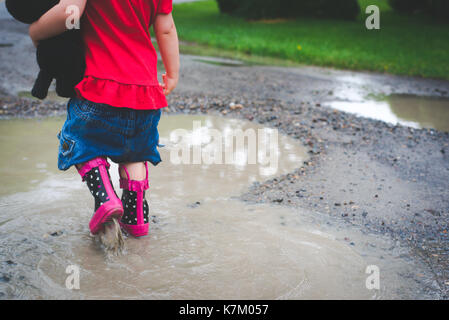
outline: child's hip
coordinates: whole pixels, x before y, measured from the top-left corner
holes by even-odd
[[[155,165],[161,161],[157,148],[159,144],[159,134],[157,128],[161,114],[161,110],[137,110],[126,108],[118,108],[77,98],[72,98],[67,105],[67,118],[58,137],[60,141],[58,161],[58,168],[66,171],[70,166],[87,161],[98,156],[108,157],[115,162],[132,162],[149,161]]]

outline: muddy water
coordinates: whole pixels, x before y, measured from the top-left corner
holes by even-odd
[[[164,162],[150,170],[150,209],[153,217],[149,236],[140,239],[126,238],[127,252],[121,257],[106,256],[100,245],[89,235],[88,224],[92,208],[90,194],[73,170],[58,172],[56,167],[57,133],[62,123],[62,119],[4,121],[0,123],[0,167],[2,178],[0,193],[0,298],[64,299],[121,298],[175,299],[246,298],[260,299],[355,298],[365,299],[427,297],[414,278],[418,272],[425,280],[429,272],[407,259],[408,253],[381,236],[368,236],[342,225],[325,215],[300,209],[292,210],[277,206],[245,204],[235,197],[253,181],[259,181],[294,170],[306,157],[305,150],[288,137],[280,136],[277,150],[279,165],[276,172],[261,169],[261,164],[244,165],[241,161],[225,165],[174,165],[170,160],[170,153],[177,145],[169,139],[174,129],[184,128],[194,135],[193,120],[201,121],[202,126],[217,129],[225,136],[235,128],[260,129],[256,125],[238,120],[196,116],[164,116],[160,125],[161,143],[166,145],[161,151]],[[365,267],[373,264],[379,266],[381,273],[380,290],[367,290]],[[80,290],[66,289],[66,269],[70,264],[80,268]],[[203,138],[187,140],[192,144],[207,144],[207,131],[202,131]],[[112,165],[112,178],[117,181],[117,165]]]
[[[443,131],[449,131],[449,99],[445,98],[437,98],[394,94],[389,96],[372,99],[369,98],[362,101],[336,101],[327,103],[327,105],[336,109],[366,117],[384,121],[390,123],[394,124],[398,123],[404,125],[416,128],[432,128]]]

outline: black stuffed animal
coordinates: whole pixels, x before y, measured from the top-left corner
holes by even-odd
[[[56,79],[56,93],[62,97],[71,97],[75,96],[74,86],[80,82],[84,76],[85,66],[84,50],[80,30],[72,29],[65,32],[55,37],[40,41],[37,48],[37,60],[40,70],[31,93],[36,98],[43,99],[47,96],[49,87],[53,79]],[[27,24],[30,24],[37,20],[46,12],[54,6],[59,3],[59,0],[6,0],[6,7],[10,14],[17,20]]]

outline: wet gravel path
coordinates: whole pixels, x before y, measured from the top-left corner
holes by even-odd
[[[449,83],[444,81],[417,79],[307,67],[294,69],[260,66],[242,66],[236,67],[212,65],[191,56],[182,56],[181,82],[175,93],[170,96],[166,113],[208,113],[256,121],[298,139],[298,143],[308,146],[311,158],[306,163],[298,163],[298,170],[262,183],[256,183],[242,196],[243,200],[253,202],[268,202],[286,206],[308,208],[338,217],[349,224],[358,226],[365,232],[388,234],[413,250],[414,258],[426,263],[433,271],[438,292],[442,298],[449,298],[449,134],[427,129],[414,129],[402,126],[395,126],[326,108],[322,105],[329,100],[350,100],[353,95],[403,93],[448,97]],[[0,43],[6,44],[0,47],[0,119],[43,116],[64,115],[66,106],[60,102],[41,102],[17,97],[17,93],[30,88],[37,70],[33,60],[33,49],[26,37],[26,28],[2,16],[0,11]]]

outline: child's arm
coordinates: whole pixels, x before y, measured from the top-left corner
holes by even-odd
[[[157,14],[154,25],[154,29],[161,56],[165,67],[166,73],[163,77],[164,85],[163,83],[164,94],[167,95],[175,88],[178,82],[180,65],[179,58],[179,49],[177,32],[171,12],[170,14]]]
[[[38,41],[52,37],[61,34],[67,30],[66,21],[70,14],[66,12],[67,8],[73,5],[78,7],[79,11],[79,17],[81,17],[85,7],[87,0],[61,0],[60,2],[40,17],[40,19],[31,24],[29,28],[29,34],[35,45]]]

